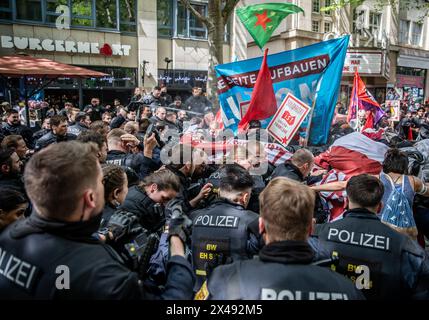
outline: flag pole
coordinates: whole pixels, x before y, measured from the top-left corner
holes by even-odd
[[[308,125],[306,129],[306,137],[304,141],[304,145],[302,146],[307,147],[308,145],[308,144],[310,133],[312,121],[313,115],[315,108],[315,106],[317,98],[317,94],[315,94],[315,97],[313,101],[310,113],[309,117],[310,116]]]

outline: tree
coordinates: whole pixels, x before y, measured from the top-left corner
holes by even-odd
[[[225,32],[225,27],[236,5],[238,4],[239,0],[208,0],[208,16],[204,16],[199,13],[188,0],[180,0],[184,6],[188,8],[196,17],[200,21],[206,26],[208,31],[209,59],[209,70],[207,86],[207,93],[209,98],[216,107],[218,105],[217,90],[217,80],[214,68],[216,65],[224,62],[223,52],[223,48]]]
[[[421,11],[420,21],[422,20],[427,16],[429,16],[429,4],[427,1],[417,0],[375,0],[375,7],[381,10],[385,6],[392,5],[390,6],[395,6],[399,4],[400,9],[408,10],[415,9]],[[332,4],[321,9],[321,11],[326,11],[339,9],[343,8],[348,5],[354,6],[358,6],[364,3],[366,0],[334,0]]]

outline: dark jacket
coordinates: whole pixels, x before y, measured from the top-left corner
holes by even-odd
[[[250,258],[257,254],[262,245],[258,230],[258,220],[259,216],[255,213],[246,209],[242,206],[223,198],[219,198],[212,203],[209,207],[192,212],[191,217],[193,223],[192,232],[191,249],[193,256],[194,267],[197,276],[197,280],[195,289],[198,290],[205,280],[205,275],[208,267],[211,268],[224,263],[237,260]]]
[[[34,148],[34,144],[33,133],[31,129],[24,125],[19,124],[17,125],[12,125],[8,123],[4,123],[3,127],[2,128],[3,134],[4,136],[15,135],[21,135],[26,143],[26,144],[29,149],[33,149]]]
[[[296,166],[289,161],[287,161],[283,164],[278,165],[274,171],[271,176],[271,180],[277,177],[286,177],[299,182],[303,182],[304,178],[302,174]]]
[[[368,299],[401,299],[413,297],[429,299],[429,262],[424,250],[407,236],[399,233],[382,223],[375,214],[365,209],[354,209],[346,212],[342,220],[317,226],[313,235],[318,238],[322,245],[331,252],[337,252],[340,262],[335,270],[352,279],[356,277],[355,266],[364,265],[369,268],[370,276],[370,288],[362,291]]]
[[[145,105],[149,105],[151,107],[155,107],[166,106],[166,102],[164,98],[160,96],[159,98],[154,97],[152,93],[143,97],[143,102]]]
[[[185,176],[181,171],[175,169],[168,165],[167,164],[166,168],[176,175],[179,178],[181,187],[180,191],[176,198],[169,202],[166,207],[166,218],[168,219],[171,215],[171,207],[177,204],[181,205],[183,212],[187,214],[193,209],[189,202],[191,200],[190,195],[188,190],[190,186],[190,179]]]
[[[197,298],[219,300],[342,300],[364,300],[363,296],[349,280],[327,268],[313,265],[314,253],[310,246],[305,242],[297,241],[281,241],[264,246],[259,253],[259,257],[254,259],[237,261],[232,264],[221,266],[215,269],[209,278],[207,286],[208,292],[203,290],[197,293]]]
[[[186,109],[191,111],[196,112],[203,114],[209,111],[211,111],[212,105],[212,103],[204,96],[191,96],[185,101],[185,105]]]
[[[29,219],[17,221],[0,234],[0,249],[2,258],[0,264],[0,299],[151,299],[155,298],[168,299],[190,299],[192,295],[192,270],[190,265],[183,257],[177,256],[171,258],[169,264],[169,273],[165,291],[160,296],[155,297],[144,291],[139,283],[137,275],[125,267],[122,260],[110,246],[101,243],[91,236],[99,226],[101,215],[85,222],[68,223],[44,219],[34,213]],[[61,289],[58,284],[66,284],[66,275],[70,278],[68,290]],[[62,274],[65,278],[61,280]]]
[[[21,175],[16,174],[16,175],[7,176],[0,174],[0,187],[2,187],[20,192],[24,195],[26,194],[23,180]]]
[[[76,123],[72,126],[68,127],[68,133],[77,136],[81,133],[88,130],[88,127],[80,123]]]
[[[46,147],[51,144],[56,143],[71,141],[76,139],[77,138],[75,135],[68,133],[64,136],[58,136],[53,133],[54,132],[49,132],[36,141],[35,150],[36,151],[38,151]]]
[[[111,123],[110,124],[110,128],[112,129],[119,128],[127,121],[120,113],[119,115],[112,119]]]
[[[36,141],[46,134],[52,131],[47,129],[46,129],[42,129],[38,131],[33,134],[33,138],[35,142]]]
[[[123,204],[118,208],[126,211],[133,213],[139,217],[139,221],[142,226],[146,229],[152,231],[157,231],[164,225],[165,221],[165,216],[163,212],[158,212],[154,210],[155,202],[147,196],[143,188],[139,186],[134,186],[129,189],[129,191]]]
[[[121,151],[115,150],[110,150],[107,155],[106,163],[111,164],[132,168],[138,175],[142,181],[146,176],[155,171],[159,169],[160,165],[153,160],[144,156],[143,153],[126,153]]]

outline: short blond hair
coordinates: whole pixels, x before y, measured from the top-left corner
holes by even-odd
[[[269,236],[273,241],[293,240],[300,241],[305,241],[307,238],[313,215],[315,203],[315,192],[307,186],[290,179],[284,177],[280,177],[272,180],[259,196],[260,206],[260,215],[264,220],[266,229]]]

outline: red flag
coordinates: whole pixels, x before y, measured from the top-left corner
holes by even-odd
[[[277,109],[277,105],[275,96],[272,84],[271,75],[269,68],[267,64],[267,59],[268,49],[265,49],[265,51],[262,63],[254,89],[252,95],[249,107],[246,113],[239,123],[239,130],[243,130],[251,120],[263,120],[268,118],[272,116],[276,113]]]
[[[373,125],[377,124],[380,120],[385,114],[378,103],[367,89],[364,83],[360,77],[358,72],[356,68],[354,78],[354,82],[350,102],[347,120],[349,123],[351,119],[356,119],[358,110],[362,110],[374,112],[372,122]]]
[[[364,127],[363,126],[362,131],[365,131],[365,129],[373,129],[374,127],[374,119],[373,114],[370,110],[367,114],[366,121]]]

